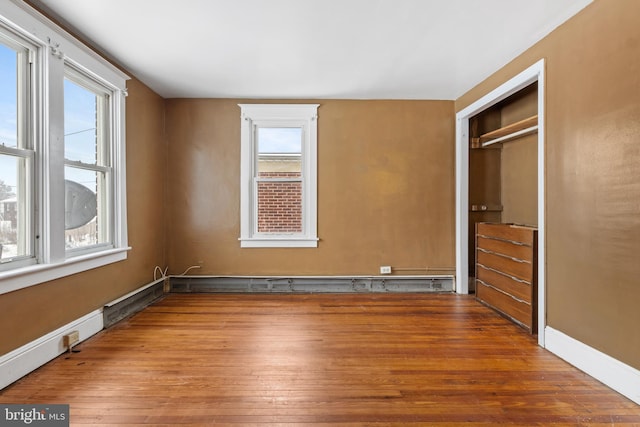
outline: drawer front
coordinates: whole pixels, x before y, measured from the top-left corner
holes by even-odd
[[[503,291],[508,294],[512,295],[516,298],[528,303],[532,303],[532,287],[530,284],[519,282],[500,273],[489,270],[479,265],[477,267],[476,278],[481,281],[498,289]]]
[[[529,246],[533,246],[534,240],[534,233],[535,229],[527,227],[504,225],[506,224],[477,223],[477,234],[490,237],[494,237],[500,239],[523,243]]]
[[[477,253],[477,263],[482,265],[504,273],[506,274],[531,283],[533,274],[533,265],[529,262],[517,261],[506,257],[494,254],[488,253],[478,250]]]
[[[515,300],[514,298],[479,282],[476,283],[476,295],[479,300],[492,307],[521,324],[531,331],[532,329],[532,309],[531,305]]]
[[[531,262],[533,259],[533,250],[531,246],[519,245],[508,241],[500,240],[478,236],[477,239],[477,247],[493,252],[506,255],[523,260]]]

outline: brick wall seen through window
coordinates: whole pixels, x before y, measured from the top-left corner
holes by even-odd
[[[258,187],[258,232],[268,232],[288,233],[293,232],[297,233],[302,232],[302,186],[301,181],[260,181]],[[285,177],[289,177],[290,173],[272,173],[272,177],[276,178]],[[298,172],[297,177],[301,176]]]

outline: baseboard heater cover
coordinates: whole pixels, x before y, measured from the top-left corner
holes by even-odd
[[[108,328],[121,320],[138,312],[150,305],[164,295],[165,278],[161,278],[120,298],[105,305],[103,309],[103,317],[104,327]]]
[[[169,281],[170,292],[177,293],[322,293],[353,293],[384,292],[445,293],[454,291],[454,276],[355,276],[351,277],[341,276],[314,277],[300,276],[287,277],[283,276],[273,277],[260,276],[256,277],[238,276],[170,276]]]

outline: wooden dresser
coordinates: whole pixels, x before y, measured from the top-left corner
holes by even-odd
[[[537,333],[537,228],[508,224],[486,223],[477,223],[476,228],[476,298],[483,303],[491,307],[523,327],[531,333]]]

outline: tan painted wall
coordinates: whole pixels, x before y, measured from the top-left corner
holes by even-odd
[[[132,248],[127,260],[101,268],[9,293],[0,295],[0,354],[4,354],[52,331],[151,281],[155,265],[164,265],[164,192],[166,153],[163,135],[164,100],[136,80],[130,80],[128,84],[127,113],[127,187],[129,244]]]
[[[538,225],[537,216],[537,133],[518,138],[502,144],[501,155],[501,198],[503,206],[502,221],[506,223],[524,224],[534,226]],[[535,86],[527,88],[512,101],[505,103],[500,110],[502,126],[513,123],[537,114],[537,91]]]
[[[167,137],[170,161],[168,262],[172,273],[180,273],[193,264],[203,267],[190,273],[225,275],[378,275],[381,264],[404,268],[425,267],[454,267],[454,126],[453,101],[356,101],[320,100],[318,123],[318,219],[319,247],[311,249],[271,249],[239,248],[240,110],[237,103],[265,101],[194,99],[167,100]]]
[[[528,135],[503,144],[501,152],[501,199],[503,207],[502,216],[502,222],[537,226],[537,135]]]
[[[546,58],[546,160],[547,321],[550,326],[636,368],[640,368],[640,335],[636,329],[639,323],[640,278],[640,172],[640,24],[640,3],[636,0],[596,0],[595,2],[523,54],[456,101],[457,112],[540,59]]]

